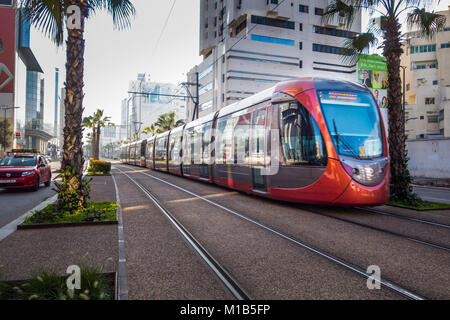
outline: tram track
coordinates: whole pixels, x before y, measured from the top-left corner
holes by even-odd
[[[309,251],[348,270],[349,270],[366,279],[372,279],[372,275],[367,273],[365,270],[327,252],[296,238],[264,224],[245,215],[237,211],[233,210],[184,188],[159,178],[151,174],[137,170],[130,170],[132,171],[148,177],[184,192],[215,207],[227,212],[237,217],[288,241]],[[381,286],[388,289],[398,295],[404,298],[414,300],[424,300],[425,298],[395,283],[385,279],[380,279],[379,282]],[[135,183],[139,183],[134,181],[128,174],[128,177]],[[125,168],[129,169],[131,168],[127,167]]]
[[[202,259],[205,262],[231,294],[234,297],[238,300],[251,300],[250,296],[246,291],[232,276],[204,247],[186,228],[155,196],[150,190],[138,182],[125,172],[122,170],[116,167],[117,170],[124,175],[140,189],[154,204],[158,209],[170,222],[181,235],[191,246],[194,250]]]
[[[340,217],[338,217],[328,214],[316,209],[306,208],[302,208],[302,210],[308,211],[315,214],[319,215],[336,220],[348,223],[376,231],[381,232],[395,236],[400,238],[418,243],[422,245],[428,246],[436,248],[450,252],[450,247],[440,244],[420,239],[415,237],[407,236],[407,235],[392,231],[376,227],[365,223],[361,223],[356,221]],[[371,212],[370,211],[358,208],[355,209]],[[420,222],[418,221],[414,221],[414,218],[413,222]],[[410,218],[405,220],[411,220]]]

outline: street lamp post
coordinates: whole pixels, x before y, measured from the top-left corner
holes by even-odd
[[[405,80],[406,66],[400,66],[403,70],[403,100],[402,107],[403,125],[404,126],[403,130],[406,130],[406,123],[405,119],[406,115],[406,85]]]
[[[7,122],[6,118],[7,110],[12,110],[20,108],[18,107],[11,107],[7,105],[2,105],[1,107],[0,105],[0,109],[4,111],[4,127],[3,138],[4,138],[2,142],[3,146],[3,154],[6,155],[6,144],[7,126]]]

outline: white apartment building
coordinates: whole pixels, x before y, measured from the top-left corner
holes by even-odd
[[[128,127],[127,134],[129,138],[133,133],[138,132],[156,122],[160,115],[167,113],[175,112],[175,120],[185,119],[186,105],[185,99],[171,97],[171,95],[186,96],[186,92],[184,88],[170,83],[162,83],[150,81],[150,77],[145,74],[139,74],[136,80],[131,81],[129,87],[130,97],[122,101],[121,118],[121,125]],[[142,92],[148,95],[138,94]]]
[[[404,43],[404,53],[402,56],[402,65],[406,67],[406,73],[405,77],[406,87],[406,106],[405,110],[406,124],[406,133],[409,139],[423,139],[437,137],[450,137],[450,5],[448,11],[436,12],[446,16],[446,25],[443,31],[438,33],[431,39],[424,37],[417,32],[410,30],[407,34],[407,39]]]
[[[357,17],[350,31],[346,31],[343,26],[333,22],[327,24],[323,22],[323,14],[330,0],[201,0],[200,9],[200,53],[203,57],[203,62],[190,70],[187,76],[191,92],[195,97],[196,72],[199,77],[199,116],[205,115],[274,85],[278,82],[299,77],[320,76],[356,81],[356,66],[350,66],[343,63],[341,57],[343,42],[357,33],[361,33],[361,16]],[[188,101],[186,117],[187,121],[192,120],[194,105],[192,101]]]

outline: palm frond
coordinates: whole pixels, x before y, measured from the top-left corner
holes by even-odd
[[[376,45],[377,39],[375,35],[370,32],[366,33],[362,33],[353,37],[353,38],[349,39],[344,42],[342,55],[341,56],[341,60],[345,63],[349,65],[355,65],[358,61],[359,54],[368,53],[370,47]]]
[[[135,8],[130,0],[87,0],[88,5],[92,11],[101,10],[105,10],[112,15],[114,27],[118,29],[124,29],[129,27],[131,23],[130,18],[136,14]]]
[[[41,31],[55,43],[58,45],[62,45],[64,38],[64,29],[65,5],[65,1],[53,0],[21,0],[20,5],[24,10],[26,19],[30,21],[31,24]]]
[[[442,31],[445,26],[446,20],[446,16],[442,15],[432,12],[427,12],[424,7],[421,9],[419,8],[414,9],[409,15],[407,19],[408,23],[411,28],[417,27],[419,32],[421,32],[425,37],[432,38],[437,32]]]

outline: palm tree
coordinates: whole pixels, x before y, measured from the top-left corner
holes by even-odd
[[[146,127],[142,130],[142,133],[146,135],[151,134],[152,136],[156,134],[157,132],[157,128],[156,130],[155,124],[151,124],[150,126]]]
[[[176,113],[172,112],[171,113],[167,113],[160,116],[156,122],[155,125],[157,128],[157,133],[162,133],[170,130],[174,128],[182,125],[185,123],[184,120],[181,120],[175,121],[175,114]]]
[[[130,26],[130,19],[135,13],[135,9],[130,0],[20,0],[20,4],[26,11],[28,20],[59,46],[63,44],[65,22],[68,35],[66,43],[67,47],[66,75],[65,118],[63,156],[61,167],[62,171],[62,182],[65,192],[60,190],[58,198],[58,206],[70,206],[70,208],[85,206],[88,194],[88,187],[82,180],[84,162],[82,144],[83,130],[82,126],[83,104],[83,95],[84,55],[85,43],[84,38],[85,20],[100,10],[105,10],[112,15],[114,26],[119,29]]]
[[[96,129],[96,124],[94,121],[94,117],[92,116],[88,116],[83,119],[82,126],[84,127],[92,130],[92,133],[88,133],[87,136],[89,145],[90,143],[91,149],[91,154],[94,155],[94,150],[96,143],[96,136],[97,138]]]
[[[83,118],[83,126],[92,129],[92,153],[94,160],[99,160],[100,150],[99,151],[100,143],[101,128],[105,128],[107,126],[114,126],[114,124],[110,122],[110,117],[104,117],[104,110],[97,109],[97,111],[91,116]]]
[[[407,157],[404,112],[402,104],[402,93],[400,71],[400,58],[403,52],[402,45],[401,24],[399,20],[401,14],[408,13],[408,25],[419,29],[423,37],[432,38],[436,32],[442,30],[445,25],[445,16],[427,11],[420,6],[428,6],[440,1],[423,0],[333,0],[327,8],[323,18],[328,22],[334,20],[348,28],[352,25],[354,18],[363,11],[367,11],[371,15],[375,13],[380,16],[381,26],[370,25],[368,32],[356,36],[346,43],[346,47],[344,60],[354,63],[356,56],[364,51],[376,42],[376,32],[383,38],[382,46],[387,63],[388,75],[388,104],[390,157],[391,163],[391,200],[414,204],[420,200],[411,190],[411,178],[407,164]]]

